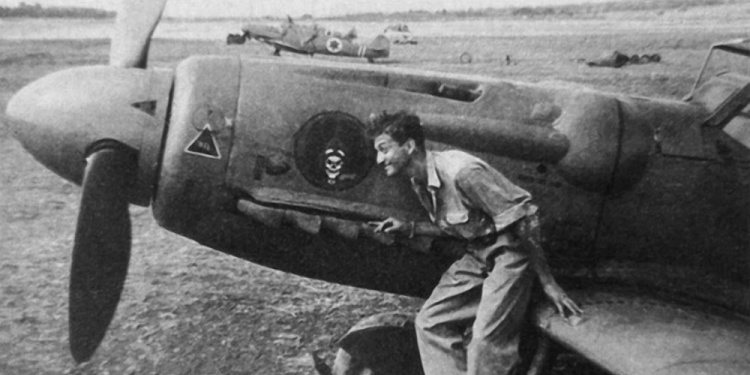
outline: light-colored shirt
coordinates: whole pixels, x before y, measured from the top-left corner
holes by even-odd
[[[422,204],[427,210],[432,221],[444,232],[455,237],[471,240],[504,230],[525,216],[536,212],[536,207],[530,202],[531,196],[528,192],[515,185],[501,173],[482,160],[462,151],[451,150],[442,152],[428,151],[426,155],[427,178],[426,187],[412,179],[412,186]]]

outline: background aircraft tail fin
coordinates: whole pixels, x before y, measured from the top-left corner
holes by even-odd
[[[353,27],[344,37],[345,39],[350,40],[356,39],[358,35],[355,27]]]

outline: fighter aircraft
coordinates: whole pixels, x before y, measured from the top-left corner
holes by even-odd
[[[279,28],[266,25],[249,23],[243,27],[241,35],[231,34],[227,37],[227,44],[242,44],[248,39],[253,39],[274,47],[274,55],[280,55],[281,50],[313,56],[315,54],[352,57],[363,57],[372,63],[377,58],[385,58],[389,56],[390,50],[390,40],[383,35],[379,35],[368,45],[360,45],[353,41],[357,36],[355,28],[345,35],[330,31],[316,25],[310,26],[296,24],[289,16],[287,22],[283,24]]]
[[[583,321],[574,325],[544,305],[534,312],[541,339],[532,352],[531,374],[553,359],[548,338],[615,374],[747,374],[750,370],[750,282],[749,224],[750,120],[750,39],[714,44],[691,92],[682,101],[612,94],[561,83],[521,83],[492,78],[313,60],[284,60],[235,56],[193,56],[171,69],[147,67],[149,43],[166,1],[126,1],[118,19],[108,66],[85,66],[57,72],[29,84],[13,96],[3,117],[21,143],[42,165],[83,188],[71,270],[69,317],[71,351],[76,362],[88,361],[102,341],[124,287],[131,247],[129,204],[151,207],[160,226],[215,249],[252,262],[310,278],[405,295],[426,297],[452,259],[445,238],[399,238],[373,232],[368,222],[393,216],[411,220],[427,220],[408,183],[387,178],[376,163],[365,129],[370,114],[407,108],[421,115],[431,148],[461,148],[480,155],[533,194],[543,210],[545,245],[559,279],[586,311]],[[364,323],[365,331],[389,327],[388,318]]]

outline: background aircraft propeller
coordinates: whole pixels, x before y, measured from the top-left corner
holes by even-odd
[[[89,154],[82,184],[83,191],[76,231],[69,289],[69,328],[71,353],[77,362],[84,362],[89,360],[103,339],[116,310],[127,274],[131,244],[131,225],[128,208],[129,189],[136,179],[138,166],[138,151],[115,141],[107,141],[99,144]],[[145,68],[151,37],[164,9],[166,0],[140,0],[136,1],[123,1],[118,17],[110,54],[110,65],[125,68]]]

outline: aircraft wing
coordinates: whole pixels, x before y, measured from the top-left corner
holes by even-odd
[[[538,324],[552,339],[584,356],[596,364],[616,375],[687,375],[710,374],[735,375],[747,374],[747,369],[750,365],[750,318],[692,303],[668,302],[664,299],[650,297],[631,291],[606,290],[571,293],[586,311],[582,320],[576,324],[563,318],[549,306],[541,308],[537,311]]]
[[[263,42],[281,50],[289,51],[290,52],[304,54],[308,54],[309,52],[303,49],[301,49],[297,46],[292,45],[285,42],[282,40],[270,39],[268,40],[264,40]]]
[[[266,39],[280,39],[283,37],[282,32],[279,28],[271,26],[265,25],[260,25],[249,23],[242,27],[242,31],[245,33],[249,33],[252,37],[256,37]]]

